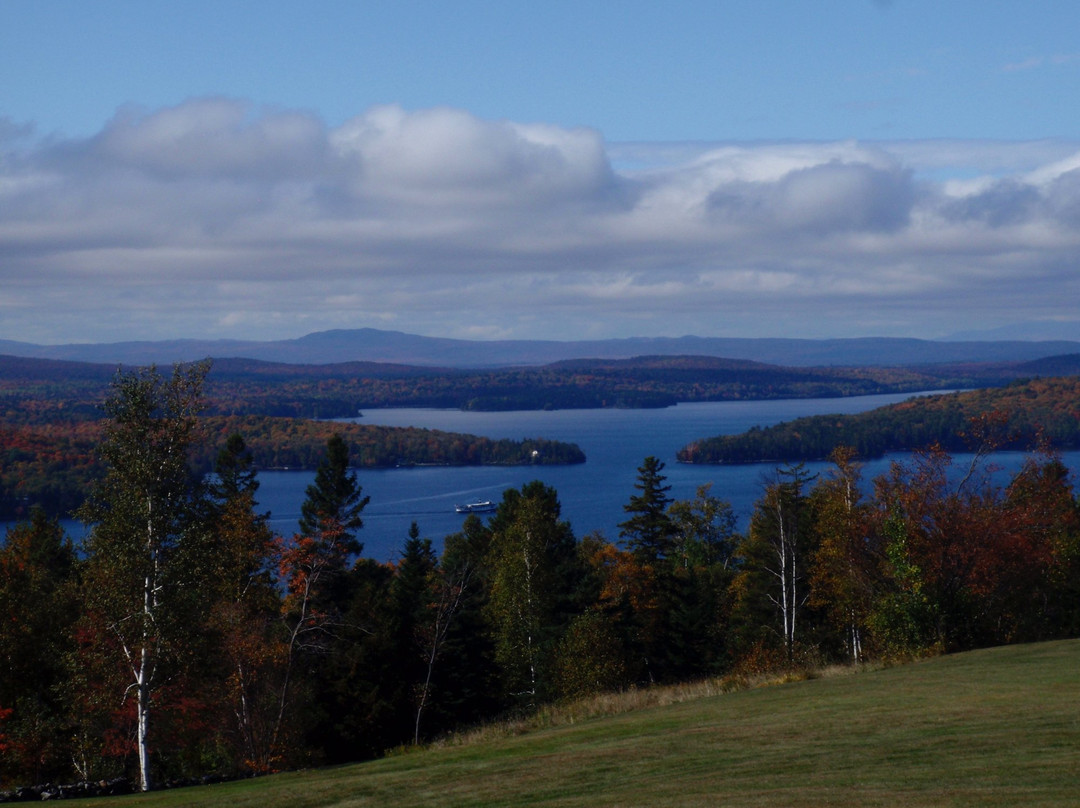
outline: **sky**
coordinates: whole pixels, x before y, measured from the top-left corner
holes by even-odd
[[[183,338],[282,339],[330,329],[372,327],[460,339],[588,339],[639,336],[1080,338],[1080,12],[1072,0],[837,0],[448,2],[183,0],[0,0],[0,338],[47,344]]]

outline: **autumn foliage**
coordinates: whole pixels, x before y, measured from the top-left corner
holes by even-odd
[[[186,408],[170,426],[152,404],[166,382],[152,374],[118,381],[120,394],[134,386],[148,395],[146,409],[114,408],[118,422],[84,436],[109,459],[91,505],[100,527],[79,552],[40,508],[7,534],[0,556],[0,784],[122,777],[138,782],[141,745],[149,784],[251,774],[374,756],[492,718],[608,690],[829,662],[857,662],[1080,635],[1080,514],[1068,470],[1051,450],[1036,451],[1011,479],[993,471],[991,449],[1007,436],[993,416],[966,425],[984,446],[960,467],[939,445],[911,454],[876,479],[865,480],[855,450],[839,446],[827,471],[815,476],[798,464],[781,467],[764,482],[754,516],[741,532],[729,505],[706,485],[691,500],[670,500],[661,462],[647,457],[627,501],[622,541],[595,533],[579,538],[562,516],[557,491],[537,481],[507,492],[488,521],[470,515],[459,532],[433,542],[414,524],[403,532],[400,559],[384,564],[362,556],[364,496],[352,471],[363,444],[351,431],[330,432],[309,462],[318,469],[293,535],[276,535],[256,507],[262,422],[230,418],[211,429]],[[167,459],[160,487],[147,487],[144,480]]]

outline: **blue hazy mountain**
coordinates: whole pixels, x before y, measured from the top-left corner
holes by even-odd
[[[994,362],[1023,361],[1064,354],[1080,353],[1080,341],[978,340],[936,341],[904,338],[794,339],[777,338],[653,337],[580,341],[528,340],[465,340],[422,336],[395,331],[366,328],[317,332],[295,339],[268,341],[209,340],[193,339],[86,344],[40,345],[0,339],[0,353],[14,356],[135,365],[155,363],[163,365],[206,358],[244,358],[298,364],[317,364],[359,361],[389,362],[425,366],[471,368],[545,364],[562,360],[586,358],[619,359],[650,355],[695,355],[742,359],[789,366],[826,366],[909,365],[951,362]]]

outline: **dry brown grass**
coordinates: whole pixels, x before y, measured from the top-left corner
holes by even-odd
[[[779,685],[800,681],[848,676],[870,670],[877,670],[897,664],[898,660],[856,665],[833,664],[819,667],[802,667],[780,671],[731,674],[678,684],[628,688],[621,691],[600,693],[574,700],[543,705],[533,713],[509,716],[457,732],[427,744],[429,748],[464,746],[517,735],[540,729],[571,725],[587,720],[672,705],[734,692]]]

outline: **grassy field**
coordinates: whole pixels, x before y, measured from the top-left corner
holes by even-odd
[[[466,744],[412,752],[369,763],[288,774],[228,784],[80,803],[94,807],[228,806],[232,808],[326,806],[670,806],[991,806],[1080,805],[1080,641],[1069,641],[984,650],[852,675],[838,675],[693,699],[498,737],[498,733]]]

